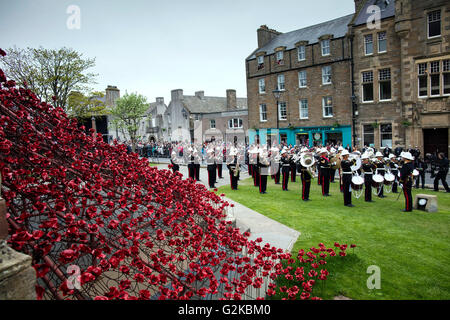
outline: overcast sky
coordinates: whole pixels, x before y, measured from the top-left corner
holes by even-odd
[[[204,90],[206,96],[225,96],[225,89],[237,89],[237,97],[246,97],[245,59],[257,48],[257,29],[264,24],[281,32],[287,32],[343,16],[354,12],[354,0],[285,0],[280,2],[273,0],[134,0],[123,1],[113,0],[0,0],[0,48],[8,48],[15,45],[20,48],[31,47],[59,48],[65,46],[80,52],[86,57],[96,58],[96,66],[88,71],[98,73],[97,84],[93,85],[95,90],[103,91],[107,85],[116,85],[124,95],[125,91],[143,93],[151,103],[158,97],[164,97],[167,105],[170,101],[170,90],[183,88],[184,94],[193,95],[195,91]],[[72,15],[65,12],[71,4],[80,8],[80,29],[69,29],[66,22]]]

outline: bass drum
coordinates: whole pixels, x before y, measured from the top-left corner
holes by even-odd
[[[351,184],[352,192],[353,196],[357,199],[361,196],[363,192],[364,180],[361,176],[353,176],[352,179]]]

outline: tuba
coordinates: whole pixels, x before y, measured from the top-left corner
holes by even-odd
[[[315,164],[315,158],[312,152],[305,152],[300,155],[300,163],[303,167],[307,168],[307,171],[311,177],[311,178],[315,178],[314,172],[311,170],[313,165]]]

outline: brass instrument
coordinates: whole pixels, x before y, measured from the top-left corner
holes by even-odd
[[[315,158],[312,152],[305,152],[300,155],[300,164],[304,167],[305,167],[307,171],[311,178],[315,178],[316,177],[314,172],[311,170],[313,166],[315,163]]]

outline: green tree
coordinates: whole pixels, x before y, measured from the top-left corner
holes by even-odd
[[[113,117],[112,122],[114,126],[121,130],[124,134],[129,136],[132,144],[132,151],[135,152],[138,135],[142,120],[148,117],[146,113],[148,109],[148,104],[146,98],[140,94],[134,93],[129,94],[125,92],[125,95],[116,101],[116,106],[111,109],[110,113]]]
[[[21,49],[14,47],[6,50],[7,55],[0,58],[2,64],[2,68],[7,76],[15,81],[22,86],[28,86],[36,95],[39,99],[65,109],[70,92],[75,91],[84,92],[88,92],[90,84],[95,83],[94,80],[97,75],[92,73],[88,73],[87,70],[95,66],[95,59],[83,58],[82,54],[70,48],[64,47],[60,49],[31,48]]]
[[[82,93],[78,91],[72,91],[69,95],[66,110],[67,114],[72,117],[79,118],[89,118],[93,116],[98,116],[105,115],[109,113],[107,108],[105,104],[101,99],[106,95],[102,92],[91,92],[88,97]]]

